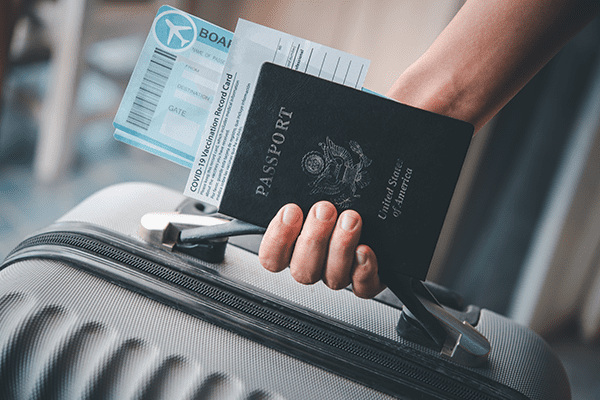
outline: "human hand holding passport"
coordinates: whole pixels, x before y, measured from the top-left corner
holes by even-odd
[[[220,213],[265,227],[273,220],[261,248],[261,260],[268,269],[281,270],[291,261],[293,275],[304,284],[323,278],[332,288],[344,287],[352,275],[356,281],[369,281],[371,287],[358,293],[369,298],[382,287],[376,276],[377,270],[384,283],[399,275],[424,280],[473,130],[470,124],[406,106],[389,99],[360,90],[369,61],[241,20],[229,51],[211,108],[186,126],[199,126],[197,133],[187,130],[188,143],[199,144],[184,194],[218,206]],[[157,29],[170,18],[178,18],[182,12],[162,8],[152,29]],[[193,74],[201,74],[202,68],[197,65],[187,69],[186,85],[203,80]],[[159,131],[177,139],[177,128],[168,128],[163,121]],[[150,129],[148,143],[161,144],[161,137]],[[175,66],[181,61],[191,64],[188,58],[172,54]],[[156,41],[156,51],[169,51],[161,41]],[[293,222],[290,229],[283,229],[286,216]],[[178,116],[180,121],[196,114],[189,112]],[[171,75],[165,85],[182,86],[173,80]],[[163,156],[146,145],[144,149]],[[300,209],[306,217],[303,228]],[[287,203],[295,204],[279,210]]]
[[[327,286],[335,290],[347,287],[351,282],[353,292],[359,297],[372,298],[385,288],[378,276],[378,268],[376,256],[368,246],[359,244],[362,222],[360,215],[353,210],[346,210],[338,216],[336,209],[331,203],[323,201],[314,205],[309,212],[303,226],[303,213],[297,205],[289,204],[283,207],[270,223],[262,241],[259,254],[259,259],[262,265],[271,272],[280,272],[289,265],[291,274],[296,281],[305,284],[312,284],[322,279]],[[298,237],[302,231],[302,237]]]
[[[312,283],[323,278],[331,288],[340,288],[352,280],[358,295],[371,298],[382,287],[374,273],[378,270],[384,284],[400,274],[424,281],[472,134],[471,124],[407,106],[385,98],[346,87],[269,63],[264,63],[260,73],[239,146],[220,205],[222,213],[265,227],[275,215],[261,247],[261,262],[270,270],[279,271],[291,261],[292,273],[299,282]],[[307,219],[302,229],[299,209],[294,206],[281,207],[289,203],[297,204]],[[357,257],[354,252],[360,242]]]

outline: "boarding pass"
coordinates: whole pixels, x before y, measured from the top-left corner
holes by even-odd
[[[212,104],[218,92],[219,83],[233,37],[233,33],[170,6],[161,6],[157,13],[114,120],[115,138],[191,169]]]

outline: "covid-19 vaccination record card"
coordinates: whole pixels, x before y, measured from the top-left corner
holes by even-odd
[[[218,88],[219,92],[212,106],[188,180],[184,193],[185,195],[218,207],[227,182],[236,151],[244,151],[238,147],[249,107],[261,67],[265,61],[354,88],[361,89],[368,69],[369,61],[359,57],[305,40],[246,20],[239,19],[229,53]]]

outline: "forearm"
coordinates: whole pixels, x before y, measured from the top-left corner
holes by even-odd
[[[468,0],[452,21],[422,57],[421,57],[402,74],[387,94],[400,102],[473,123],[476,132],[503,107],[556,53],[562,46],[596,15],[600,6],[599,2],[563,0]]]

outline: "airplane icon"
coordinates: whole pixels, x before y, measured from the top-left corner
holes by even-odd
[[[185,40],[180,32],[181,31],[189,30],[193,28],[190,26],[177,26],[173,24],[170,20],[166,19],[166,22],[169,27],[169,33],[167,43],[167,45],[170,45],[170,43],[174,35],[178,37],[180,39],[181,43],[181,47],[184,47],[186,43],[190,42],[190,40]]]

